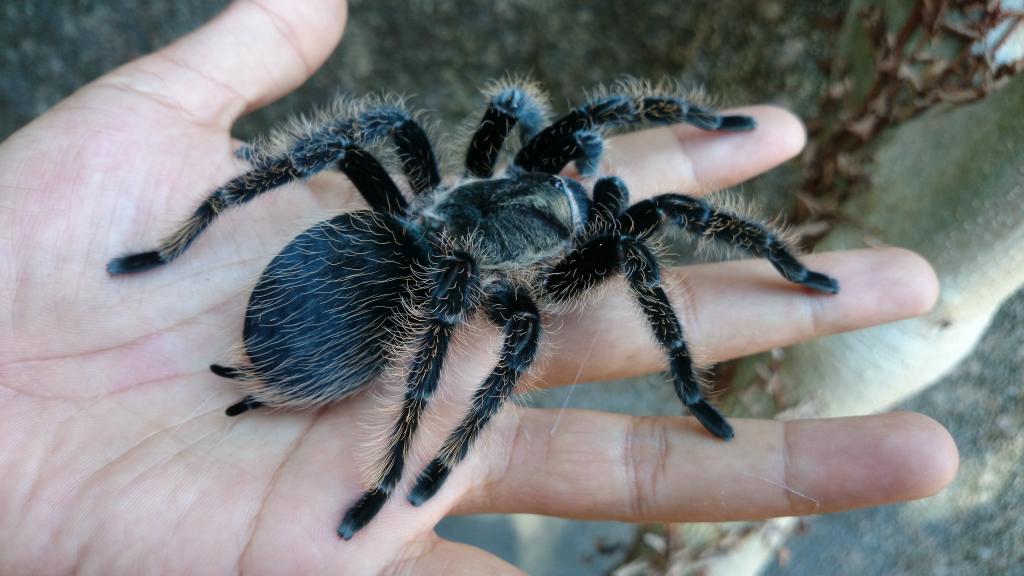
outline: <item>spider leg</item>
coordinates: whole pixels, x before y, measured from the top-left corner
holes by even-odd
[[[639,304],[657,341],[666,351],[676,393],[691,413],[713,434],[726,440],[733,436],[732,428],[720,413],[704,398],[691,355],[686,343],[682,326],[661,284],[659,265],[655,257],[640,239],[614,232],[593,238],[571,252],[551,270],[545,282],[545,290],[557,300],[576,299],[607,278],[620,271],[624,272],[630,291]]]
[[[581,174],[589,175],[596,169],[602,147],[590,143],[586,147],[579,143],[578,132],[590,132],[596,136],[603,127],[633,125],[645,123],[660,124],[688,123],[704,130],[719,131],[740,131],[752,129],[757,125],[752,117],[737,115],[723,116],[706,107],[699,106],[682,97],[654,95],[638,96],[622,93],[614,93],[605,97],[586,103],[558,119],[531,139],[516,155],[513,166],[524,172],[559,173],[570,160],[576,160]]]
[[[835,294],[840,290],[836,280],[824,274],[810,270],[796,258],[787,244],[778,236],[757,222],[714,208],[704,200],[679,194],[664,194],[640,202],[628,208],[619,219],[619,225],[623,233],[645,238],[651,235],[662,223],[667,221],[693,233],[740,248],[757,257],[765,258],[788,280],[820,292]]]
[[[667,352],[675,391],[692,414],[714,435],[725,440],[731,439],[734,434],[732,427],[718,411],[704,397],[691,354],[686,344],[682,326],[661,284],[660,272],[657,260],[646,245],[638,239],[624,236],[620,239],[619,248],[624,273],[631,292],[638,302],[650,325],[656,339]]]
[[[538,309],[527,293],[526,289],[506,284],[498,284],[490,288],[486,305],[492,321],[503,326],[504,337],[498,363],[473,396],[470,409],[461,422],[445,441],[439,453],[418,476],[416,483],[408,497],[411,504],[418,506],[434,496],[446,480],[453,468],[463,460],[472,444],[493,416],[498,412],[512,392],[519,378],[529,367],[535,359],[542,330]]]
[[[621,269],[631,292],[637,300],[657,340],[667,352],[676,393],[694,416],[712,433],[723,439],[732,438],[733,430],[719,412],[704,399],[691,355],[685,341],[683,328],[662,286],[658,261],[644,242],[666,221],[691,231],[740,247],[757,256],[766,257],[788,280],[822,292],[835,293],[839,290],[837,281],[823,274],[809,270],[798,261],[783,241],[759,224],[713,208],[703,200],[676,194],[661,195],[626,208],[629,193],[621,179],[611,177],[599,179],[594,188],[594,199],[590,219],[599,234],[576,248],[550,270],[544,282],[544,290],[556,300],[566,301],[577,298]]]
[[[593,198],[591,208],[588,217],[588,229],[610,232],[618,229],[618,219],[624,209],[628,206],[629,198],[628,190],[625,184],[620,178],[611,176],[598,179],[593,188]]]
[[[266,192],[295,180],[309,177],[333,165],[345,173],[374,210],[403,213],[407,204],[400,191],[380,163],[372,155],[334,127],[327,126],[301,141],[286,155],[264,161],[245,173],[232,179],[214,191],[179,229],[163,241],[157,249],[112,259],[107,266],[108,272],[113,275],[143,271],[169,262],[182,254],[224,209],[246,203]]]
[[[436,188],[441,182],[440,172],[432,146],[422,126],[406,111],[397,107],[380,107],[367,110],[361,114],[359,119],[360,127],[366,135],[374,137],[389,136],[393,142],[404,172],[414,193],[419,194]]]
[[[604,149],[604,143],[602,137],[595,131],[581,130],[559,141],[547,154],[540,157],[535,165],[531,166],[527,172],[539,172],[553,174],[559,173],[570,161],[574,161],[578,172],[583,176],[593,175],[599,167],[599,161]],[[512,172],[522,171],[522,167],[513,164]]]
[[[537,134],[544,116],[542,106],[524,89],[513,85],[503,89],[492,97],[466,151],[465,168],[466,175],[482,178],[489,178],[494,175],[495,164],[502,146],[514,127],[518,124],[524,143]]]
[[[373,488],[367,491],[346,512],[337,530],[338,536],[347,540],[374,518],[400,481],[411,438],[418,427],[422,414],[435,391],[453,332],[473,306],[473,296],[478,284],[477,264],[466,254],[456,254],[448,258],[434,276],[428,309],[430,313],[424,321],[417,348],[408,373],[405,396],[400,415],[392,431],[391,441],[379,476]]]

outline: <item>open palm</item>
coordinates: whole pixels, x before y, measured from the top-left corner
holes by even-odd
[[[294,235],[329,211],[363,206],[341,177],[328,175],[288,187],[223,216],[182,258],[164,268],[136,276],[109,278],[103,267],[110,257],[149,247],[183,218],[211,188],[243,170],[229,132],[235,118],[295,88],[322,62],[341,36],[346,7],[336,0],[313,2],[238,2],[200,31],[92,83],[4,142],[0,154],[0,573],[218,573],[246,569],[272,573],[375,573],[460,571],[514,573],[515,569],[478,549],[439,540],[432,527],[448,513],[521,512],[634,521],[720,520],[821,512],[922,497],[948,484],[956,468],[956,450],[942,426],[914,414],[787,423],[736,420],[737,439],[727,445],[710,437],[690,418],[637,418],[579,411],[559,415],[536,409],[504,414],[436,498],[418,509],[395,497],[372,524],[347,543],[333,532],[342,512],[360,494],[368,421],[381,399],[365,393],[328,410],[304,413],[257,412],[232,420],[222,414],[239,393],[207,370],[237,346],[248,292],[266,262]],[[840,279],[844,291],[836,297],[819,297],[788,285],[761,261],[687,267],[688,303],[680,305],[692,342],[713,362],[817,336],[919,314],[931,307],[937,287],[929,266],[912,253],[892,249],[817,255],[808,259],[811,265]],[[606,167],[624,177],[637,197],[670,190],[694,194],[745,180],[795,155],[804,143],[800,123],[778,108],[756,107],[741,111],[758,118],[759,130],[743,134],[707,134],[683,127],[648,130],[616,139]],[[639,374],[662,369],[662,356],[616,283],[588,313],[553,319],[541,387]],[[418,452],[429,453],[447,431],[463,399],[489,367],[498,337],[461,338],[460,369],[442,384],[455,398],[428,421]],[[682,283],[683,269],[669,274]]]

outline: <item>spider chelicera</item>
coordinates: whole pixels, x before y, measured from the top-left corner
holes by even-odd
[[[176,232],[154,250],[113,259],[106,267],[111,275],[139,272],[167,263],[182,254],[222,210],[247,202],[279,186],[333,168],[345,173],[371,209],[342,214],[309,228],[289,243],[267,266],[250,297],[242,334],[246,359],[237,366],[210,366],[217,375],[238,380],[248,395],[225,411],[231,417],[264,405],[303,408],[320,407],[361,390],[395,362],[407,361],[404,400],[377,474],[364,494],[347,510],[336,532],[348,540],[375,516],[399,484],[412,437],[436,388],[455,329],[480,311],[502,331],[503,339],[496,365],[473,395],[468,411],[417,479],[407,498],[416,506],[433,497],[538,356],[545,307],[578,301],[606,279],[621,273],[667,357],[675,392],[689,410],[715,437],[732,438],[733,428],[704,397],[680,322],[662,286],[658,260],[646,241],[663,226],[672,226],[767,259],[787,280],[821,292],[837,293],[838,282],[801,264],[784,241],[764,225],[682,194],[665,193],[630,205],[626,185],[616,177],[598,177],[590,194],[577,180],[559,175],[571,161],[584,177],[596,173],[605,129],[642,124],[688,123],[708,131],[754,130],[752,117],[722,115],[675,92],[636,82],[620,83],[547,125],[544,98],[532,86],[506,82],[490,89],[488,106],[466,150],[463,176],[443,183],[432,146],[420,124],[398,103],[375,99],[326,112],[318,122],[299,123],[281,137],[275,151],[250,150],[251,169],[217,188]],[[369,149],[388,142],[409,185],[404,193]],[[521,145],[496,176],[501,148],[517,126]]]

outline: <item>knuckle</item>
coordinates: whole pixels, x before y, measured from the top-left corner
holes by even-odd
[[[664,427],[658,425],[654,417],[638,417],[630,419],[623,449],[623,460],[622,465],[627,485],[628,499],[628,513],[631,519],[640,521],[657,517],[657,494],[665,474],[665,466],[667,459],[667,437]]]

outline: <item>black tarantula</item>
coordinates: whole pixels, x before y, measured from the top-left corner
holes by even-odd
[[[680,321],[662,287],[658,261],[646,241],[663,226],[672,226],[768,259],[785,279],[823,293],[837,293],[838,282],[801,264],[783,240],[761,224],[719,209],[698,198],[668,192],[630,205],[626,185],[616,177],[597,178],[591,194],[576,180],[558,174],[572,161],[584,177],[595,173],[603,149],[602,130],[640,124],[687,123],[712,132],[753,130],[756,122],[747,116],[723,116],[676,93],[626,81],[545,126],[545,102],[535,89],[510,83],[496,85],[466,152],[463,177],[443,183],[432,146],[421,126],[398,104],[380,100],[342,109],[292,130],[278,152],[251,152],[252,169],[217,188],[158,249],[113,259],[106,268],[113,275],[143,271],[167,263],[182,254],[224,209],[245,203],[283,184],[334,168],[345,174],[369,205],[369,209],[340,215],[309,228],[289,243],[267,266],[249,298],[243,335],[246,360],[236,367],[210,366],[215,374],[240,381],[248,395],[225,411],[231,417],[264,405],[311,408],[334,402],[362,389],[400,358],[406,342],[413,344],[401,410],[373,485],[346,511],[336,533],[348,540],[377,514],[400,481],[412,436],[436,388],[455,329],[479,310],[501,329],[503,338],[497,363],[473,395],[468,412],[443,443],[438,455],[421,471],[407,499],[419,506],[435,494],[535,360],[541,339],[543,306],[575,302],[610,277],[621,273],[667,357],[675,391],[688,409],[713,435],[728,440],[734,429],[704,397]],[[407,196],[367,148],[388,141],[412,192]],[[504,171],[496,173],[500,150],[517,125],[521,144]]]

